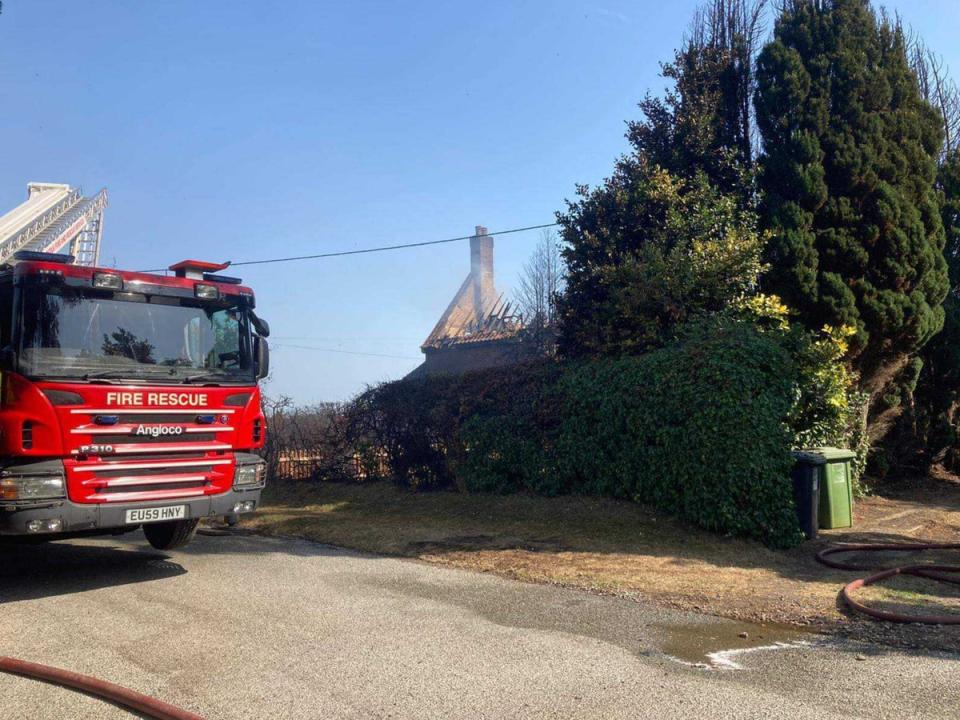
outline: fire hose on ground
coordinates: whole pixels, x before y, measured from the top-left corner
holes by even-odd
[[[201,716],[132,690],[92,677],[61,669],[8,657],[0,657],[0,671],[73,689],[92,695],[137,712],[147,717],[157,720],[204,720]]]
[[[960,625],[960,615],[913,615],[877,609],[864,604],[853,597],[854,592],[861,588],[880,582],[891,577],[907,575],[949,584],[960,585],[960,565],[926,564],[916,564],[878,569],[872,574],[849,583],[840,591],[844,601],[855,611],[876,619],[890,622],[941,625]],[[934,550],[960,550],[960,543],[878,543],[874,544],[839,544],[828,546],[817,554],[817,560],[829,567],[842,570],[875,570],[875,566],[868,566],[836,560],[831,556],[853,552],[920,552]]]

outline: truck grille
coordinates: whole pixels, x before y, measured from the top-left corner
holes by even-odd
[[[233,484],[233,450],[235,408],[175,410],[73,408],[68,411],[80,421],[69,431],[72,438],[71,461],[68,465],[70,496],[74,501],[90,503],[109,503],[189,498],[226,492]]]
[[[83,502],[104,503],[141,500],[186,498],[225,491],[232,483],[232,457],[177,456],[163,455],[159,457],[138,455],[120,459],[104,458],[99,462],[76,463],[71,469],[73,480],[70,487],[79,490],[79,497],[73,498]]]

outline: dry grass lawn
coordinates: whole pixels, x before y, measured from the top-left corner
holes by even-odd
[[[856,505],[856,531],[823,531],[820,539],[789,551],[773,551],[755,542],[719,536],[687,527],[652,510],[627,502],[596,498],[463,495],[452,492],[414,493],[381,483],[361,485],[277,481],[268,487],[262,509],[243,526],[261,533],[302,537],[333,545],[427,561],[533,581],[645,598],[654,602],[748,621],[784,623],[862,635],[887,634],[893,641],[903,635],[902,626],[886,627],[852,617],[837,602],[838,589],[859,574],[832,570],[815,561],[814,553],[830,542],[931,540],[960,542],[960,484],[946,480],[926,480],[893,496],[870,498]],[[864,591],[863,597],[888,607],[936,612],[960,612],[956,593],[939,585],[904,579]],[[960,646],[960,630],[940,630],[919,639]],[[928,559],[960,564],[960,552]],[[915,558],[896,558],[897,564],[919,561]],[[870,559],[891,562],[893,557]]]

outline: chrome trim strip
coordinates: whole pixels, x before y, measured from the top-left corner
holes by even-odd
[[[200,488],[196,489],[185,489],[183,490],[175,489],[119,493],[99,494],[91,496],[88,500],[96,503],[101,502],[109,503],[114,502],[161,500],[201,496],[206,494],[205,489]]]
[[[113,452],[108,454],[110,456],[126,454],[151,453],[157,453],[168,452],[172,453],[183,452],[192,452],[210,450],[225,450],[233,448],[230,444],[222,443],[197,443],[191,444],[170,442],[172,443],[165,443],[131,444],[127,445],[115,444]],[[102,456],[102,453],[83,453],[78,449],[73,449],[70,454],[75,455],[86,454]]]
[[[146,469],[176,467],[196,467],[222,465],[230,464],[234,461],[230,459],[201,459],[199,460],[169,461],[143,462],[139,463],[133,462],[102,462],[91,465],[74,466],[70,469],[74,472],[97,472],[107,470]]]

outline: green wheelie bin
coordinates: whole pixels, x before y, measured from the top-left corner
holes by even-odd
[[[818,522],[819,528],[826,529],[851,527],[853,523],[853,496],[851,462],[855,457],[855,452],[845,449],[826,447],[807,449],[794,453],[798,465],[807,466],[818,474],[819,497]]]

